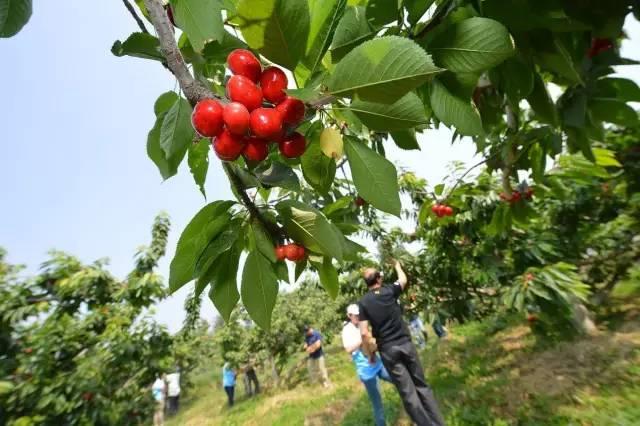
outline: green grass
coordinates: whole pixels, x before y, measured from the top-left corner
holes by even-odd
[[[618,330],[604,332],[599,336],[567,342],[540,344],[520,317],[491,319],[452,328],[450,340],[438,341],[432,337],[423,355],[425,370],[442,408],[448,425],[598,425],[640,425],[640,327],[637,308],[632,307],[632,321],[624,320]],[[167,425],[346,425],[351,426],[372,424],[372,410],[363,386],[356,377],[353,365],[345,354],[337,349],[327,355],[327,363],[333,387],[329,390],[306,384],[301,371],[297,377],[302,382],[291,389],[269,391],[256,398],[245,400],[241,397],[232,409],[225,408],[226,398],[217,381],[217,374],[204,371],[195,381],[196,387],[179,416],[169,421]],[[382,388],[388,425],[409,425],[393,385],[383,384]],[[242,393],[241,385],[235,391]]]

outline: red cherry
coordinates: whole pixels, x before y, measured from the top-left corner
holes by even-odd
[[[282,115],[283,123],[294,126],[299,124],[303,120],[305,112],[305,107],[303,102],[298,99],[291,97],[286,97],[283,101],[276,106],[276,108]]]
[[[306,148],[306,140],[304,136],[297,132],[293,132],[291,135],[279,142],[279,149],[282,155],[288,158],[296,158],[301,156],[304,152]]]
[[[516,202],[520,201],[521,197],[521,193],[519,191],[515,191],[514,193],[513,191],[510,201],[512,203],[516,203]]]
[[[250,126],[253,133],[260,138],[269,139],[276,137],[282,132],[282,117],[280,113],[273,108],[258,108],[251,112],[250,119]]]
[[[192,114],[192,125],[199,134],[206,137],[212,137],[220,133],[223,127],[223,108],[218,101],[211,99],[205,99],[199,102],[198,102]]]
[[[24,351],[25,354],[31,354],[33,351],[33,349],[29,347],[27,348],[25,348]]]
[[[297,245],[297,250],[296,261],[298,261],[304,259],[306,252],[305,248],[303,246]]]
[[[528,187],[525,194],[525,198],[528,200],[531,200],[533,198],[534,190],[533,188],[529,187]]]
[[[237,102],[232,102],[224,106],[223,115],[223,120],[228,131],[233,134],[240,135],[245,135],[249,129],[250,118],[250,114],[246,107],[242,104]]]
[[[250,111],[260,107],[262,104],[262,93],[260,88],[252,81],[248,78],[242,75],[234,75],[229,80],[226,87],[228,96],[232,101],[241,103]]]
[[[249,137],[243,151],[243,155],[247,160],[252,161],[263,161],[268,155],[268,145],[265,140],[254,137]]]
[[[298,248],[296,244],[288,244],[284,246],[284,252],[286,259],[293,261],[296,261],[297,259],[298,252]]]
[[[587,54],[590,59],[597,55],[613,48],[613,44],[611,40],[607,38],[593,38],[591,46]]]
[[[245,138],[241,136],[231,134],[225,129],[213,140],[213,147],[214,151],[219,158],[224,161],[233,161],[237,159],[243,150],[245,145]]]
[[[82,399],[86,401],[90,401],[93,397],[93,394],[90,392],[86,392],[82,394]]]
[[[259,61],[253,53],[245,49],[235,49],[228,55],[227,60],[228,67],[229,67],[233,74],[245,76],[256,84],[260,78],[262,69]]]
[[[270,102],[277,104],[285,100],[287,94],[283,91],[288,87],[288,80],[285,73],[280,69],[276,67],[267,67],[262,73],[260,80],[260,86],[261,86],[264,98]]]
[[[356,206],[361,207],[365,205],[366,203],[366,202],[362,197],[358,196],[357,198],[356,196],[355,202]]]
[[[453,210],[452,207],[448,206],[444,206],[442,210],[443,210],[445,216],[451,216],[453,214]]]
[[[285,246],[284,246],[279,245],[275,247],[275,252],[276,258],[280,261],[286,259]]]
[[[437,214],[437,213],[439,209],[439,205],[437,204],[436,204],[431,207],[431,211],[435,214]]]
[[[538,316],[534,314],[529,314],[527,317],[527,321],[531,323],[536,322],[538,320]]]

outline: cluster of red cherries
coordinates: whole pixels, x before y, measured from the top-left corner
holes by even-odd
[[[431,209],[434,214],[439,218],[446,216],[452,216],[454,212],[452,207],[447,205],[438,203],[438,204],[433,205]]]
[[[261,162],[269,155],[269,142],[278,143],[280,154],[288,158],[300,157],[306,149],[306,140],[303,135],[292,130],[302,122],[305,114],[304,102],[289,96],[284,91],[288,85],[287,75],[279,68],[271,65],[263,70],[260,62],[250,51],[243,49],[236,49],[227,56],[227,64],[233,75],[227,80],[226,89],[227,97],[231,102],[223,104],[214,99],[204,99],[195,106],[192,116],[193,127],[201,136],[213,138],[213,150],[222,161],[234,161],[242,154],[247,161]]]
[[[295,262],[297,262],[304,259],[306,255],[306,251],[304,247],[294,243],[289,244],[276,246],[275,249],[276,258],[280,261],[282,261],[286,259]]]
[[[523,199],[530,201],[533,197],[534,189],[529,187],[522,191],[517,190],[513,191],[510,196],[504,193],[500,193],[500,198],[505,201],[511,204],[515,204]]]

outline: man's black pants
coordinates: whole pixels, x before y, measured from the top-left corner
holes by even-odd
[[[407,413],[418,426],[441,426],[445,424],[430,386],[426,382],[422,366],[414,344],[410,341],[397,344],[388,344],[380,349],[381,359],[400,395]]]

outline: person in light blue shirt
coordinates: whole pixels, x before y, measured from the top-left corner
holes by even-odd
[[[236,379],[236,372],[231,366],[229,362],[226,362],[223,367],[222,372],[223,382],[223,386],[228,398],[228,406],[231,407],[234,405],[234,394]]]
[[[376,426],[385,426],[385,419],[383,405],[378,383],[378,378],[391,383],[391,380],[378,355],[374,355],[370,358],[361,350],[362,340],[358,326],[359,320],[359,307],[355,304],[350,304],[347,309],[347,314],[349,321],[345,323],[342,332],[342,338],[343,346],[350,355],[355,365],[358,376],[364,385],[372,404]]]

